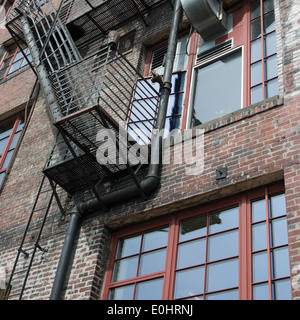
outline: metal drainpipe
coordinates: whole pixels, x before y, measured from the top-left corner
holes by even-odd
[[[66,278],[69,262],[74,244],[74,240],[78,231],[80,223],[80,218],[89,212],[96,210],[100,208],[98,200],[95,198],[88,201],[83,202],[76,205],[71,212],[69,225],[60,258],[50,297],[50,300],[58,300],[62,299],[62,294],[63,288]],[[171,91],[173,66],[176,52],[177,38],[179,23],[182,16],[182,9],[180,0],[175,0],[174,10],[168,44],[168,48],[165,65],[163,84],[161,88],[158,112],[156,123],[156,129],[159,131],[164,129],[169,97]],[[155,159],[161,159],[161,136],[158,134],[153,141],[151,151],[151,161],[146,178],[141,182],[141,186],[145,194],[148,194],[155,190],[160,181],[161,161],[157,163]],[[115,191],[101,197],[104,204],[109,206],[115,203],[120,203],[123,201],[127,201],[140,195],[139,191],[135,184],[123,189]]]

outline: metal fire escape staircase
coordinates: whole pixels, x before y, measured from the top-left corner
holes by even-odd
[[[158,95],[150,81],[143,78],[136,69],[119,51],[115,41],[104,41],[111,30],[115,30],[134,18],[139,18],[146,24],[145,15],[152,8],[166,1],[163,0],[109,0],[105,1],[87,0],[62,0],[56,8],[50,0],[41,1],[19,0],[9,17],[7,28],[17,42],[21,41],[27,44],[30,50],[34,67],[45,95],[48,108],[58,133],[53,147],[43,169],[44,176],[36,199],[38,203],[47,176],[52,191],[45,215],[45,220],[54,196],[63,214],[64,212],[55,189],[57,185],[71,195],[87,192],[97,198],[102,207],[106,209],[101,199],[99,188],[104,181],[108,180],[118,185],[119,179],[128,178],[139,187],[141,196],[144,196],[138,177],[138,172],[147,159],[140,155],[134,165],[128,162],[128,157],[135,158],[137,140],[144,145],[151,143],[151,133],[155,123]],[[82,33],[76,44],[81,46],[94,39],[102,39],[105,44],[96,52],[82,58],[70,34],[75,31]],[[108,132],[106,139],[110,138],[116,148],[116,162],[107,157],[107,163],[98,163],[96,153],[105,154],[107,146],[101,139],[97,142],[97,133],[103,130]],[[31,265],[30,261],[24,284],[19,297],[21,299]],[[28,254],[22,249],[23,239],[15,263],[17,264],[20,253]],[[144,133],[133,137],[129,135],[136,129]],[[14,266],[9,282],[9,288],[15,270]],[[29,219],[28,225],[35,211],[35,204]],[[42,222],[40,234],[43,228],[44,222]],[[40,248],[37,241],[35,248]],[[122,130],[118,127],[122,122]]]

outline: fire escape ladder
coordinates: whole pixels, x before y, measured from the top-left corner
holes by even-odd
[[[20,301],[25,290],[29,290],[31,287],[26,286],[30,272],[33,267],[38,267],[38,263],[34,264],[34,260],[37,249],[46,254],[47,249],[42,247],[41,243],[42,241],[41,237],[43,230],[46,225],[47,217],[52,205],[53,198],[55,198],[63,216],[65,214],[57,193],[56,184],[54,184],[43,175],[36,197],[25,228],[20,245],[19,246],[12,270],[2,299],[5,300],[18,297]],[[21,288],[20,291],[15,291],[14,288]],[[45,199],[47,199],[47,202],[45,206]]]

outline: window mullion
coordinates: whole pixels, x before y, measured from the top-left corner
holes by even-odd
[[[265,188],[265,195],[266,213],[266,227],[267,243],[267,247],[268,265],[268,277],[269,295],[269,299],[272,300],[272,272],[271,267],[272,269],[271,262],[271,254],[270,235],[270,231],[269,212],[269,205],[268,192],[268,188]]]
[[[206,293],[207,281],[207,269],[208,253],[208,244],[209,224],[209,220],[210,216],[211,215],[207,214],[207,218],[206,235],[206,246],[205,259],[205,263],[204,280],[203,296],[203,300],[205,300]]]
[[[252,300],[252,244],[252,236],[251,227],[252,229],[251,220],[251,203],[246,194],[242,196],[239,211],[240,216],[239,233],[239,256],[240,262],[239,269],[240,273],[239,284],[239,300]]]

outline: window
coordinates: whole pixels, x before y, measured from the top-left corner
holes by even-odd
[[[113,236],[112,247],[112,255],[104,295],[104,299],[135,300],[180,299],[207,300],[267,299],[274,300],[280,300],[291,299],[291,289],[285,199],[283,188],[278,185],[274,185],[229,199],[217,204],[204,206],[200,209],[190,213],[180,214],[158,220],[143,227],[120,231]]]
[[[155,123],[155,115],[157,111],[158,101],[159,83],[151,84],[151,86],[155,89],[151,91],[151,87],[146,85],[145,81],[138,81],[132,106],[130,120],[128,124],[129,131],[134,138],[141,144],[148,144],[151,140],[151,133]],[[185,80],[185,72],[173,73],[172,80],[172,86],[168,105],[164,136],[168,136],[173,130],[180,129],[181,118]],[[130,131],[134,130],[135,135]],[[151,82],[148,78],[146,81]],[[137,133],[139,134],[137,138]]]
[[[209,121],[227,114],[241,108],[242,104],[242,50],[240,49],[229,53],[196,68],[194,72],[195,73],[194,88],[195,91],[193,103],[192,126],[195,126]]]
[[[278,82],[277,57],[275,23],[274,6],[273,0],[259,0],[251,3],[251,103],[255,103],[278,94]]]
[[[149,60],[145,70],[146,80],[139,80],[137,83],[130,115],[128,126],[132,136],[141,144],[146,144],[150,143],[152,130],[154,126],[155,117],[157,110],[158,94],[160,89],[158,83],[151,83],[151,81],[148,77],[153,69],[159,75],[163,76],[165,59],[167,51],[167,45],[162,45],[157,48],[151,50],[148,59]],[[186,81],[186,70],[188,62],[188,54],[186,53],[189,49],[188,42],[188,36],[186,35],[178,39],[174,64],[173,71],[171,93],[169,99],[164,137],[168,136],[173,130],[180,130]],[[145,82],[148,82],[154,89],[153,91]]]
[[[0,64],[0,80],[4,79],[10,75],[14,74],[19,71],[28,66],[27,60],[24,58],[23,54],[18,47],[12,46],[14,47],[9,48],[4,55]],[[22,44],[21,43],[21,47],[24,52],[30,61],[32,61],[32,59],[28,48],[27,48]]]
[[[11,160],[19,138],[21,134],[22,129],[24,125],[24,117],[20,115],[8,121],[0,123],[0,186],[2,182],[8,166]]]
[[[289,257],[288,248],[288,238],[286,222],[286,214],[284,194],[280,194],[253,201],[252,202],[252,243],[253,283],[253,298],[261,300],[274,299],[282,300],[291,298]]]
[[[217,35],[215,39],[207,41],[200,40],[192,78],[190,98],[190,109],[187,116],[189,126],[195,126],[207,122],[249,105],[277,95],[279,91],[278,84],[277,56],[274,5],[274,0],[245,1],[243,7],[238,7],[231,12],[227,14],[227,32]]]

